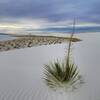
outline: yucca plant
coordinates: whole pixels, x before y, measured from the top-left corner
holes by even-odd
[[[71,34],[71,35],[68,47],[68,50],[67,55],[64,61],[60,61],[58,60],[45,65],[44,68],[44,79],[48,87],[49,87],[55,90],[60,89],[64,89],[66,90],[70,88],[70,87],[74,87],[75,89],[75,86],[79,83],[81,83],[81,79],[79,78],[81,78],[79,74],[79,71],[76,65],[73,63],[71,57],[70,59],[71,45],[72,40],[71,42],[71,40],[73,36],[74,32]]]
[[[76,66],[74,65],[76,64],[71,64],[67,63],[67,64],[64,62],[60,63],[62,62],[57,61],[52,63],[51,63],[47,65],[45,65],[45,72],[44,70],[45,77],[44,78],[47,85],[48,86],[51,88],[55,89],[59,88],[63,88],[68,89],[71,85],[71,87],[75,85],[79,79],[79,72]]]

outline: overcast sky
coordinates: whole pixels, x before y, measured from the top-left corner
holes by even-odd
[[[100,24],[100,0],[0,0],[0,29],[7,31],[3,28],[9,28],[9,27],[13,29],[14,27],[14,29],[19,27],[23,28],[23,25],[28,28],[29,27],[40,28],[38,27],[49,25],[66,25],[68,23],[72,22],[72,21],[74,17],[76,18],[78,22],[83,23],[83,22],[85,23],[96,24]]]

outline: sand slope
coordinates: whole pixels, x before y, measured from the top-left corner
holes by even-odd
[[[83,41],[74,44],[72,50],[73,50],[73,54],[74,60],[76,64],[80,70],[80,72],[83,76],[85,80],[85,84],[80,88],[74,92],[70,93],[62,94],[54,93],[48,90],[42,80],[43,65],[57,58],[62,59],[64,58],[67,44],[66,43],[62,44],[53,45],[28,48],[17,50],[4,52],[0,52],[0,100],[67,100],[65,99],[72,100],[99,100],[100,98],[99,96],[100,92],[100,77],[99,79],[100,73],[100,48],[100,34],[96,33],[92,34],[82,34],[78,35]]]

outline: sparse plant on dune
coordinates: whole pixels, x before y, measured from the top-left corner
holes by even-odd
[[[79,73],[79,71],[76,65],[73,63],[71,58],[70,57],[71,48],[72,42],[71,40],[73,36],[74,32],[73,30],[73,33],[71,35],[68,47],[68,50],[67,55],[64,61],[60,61],[58,60],[45,65],[44,68],[44,78],[46,85],[54,90],[61,89],[68,90],[69,88],[74,89],[72,88],[77,88],[77,85],[82,82],[81,79],[82,78]]]
[[[74,65],[76,64],[71,63],[73,64],[66,63],[68,64],[62,62],[62,63],[58,61],[51,63],[47,65],[45,65],[45,73],[44,71],[45,77],[44,78],[47,85],[48,86],[51,88],[53,88],[55,90],[58,88],[63,88],[68,89],[71,85],[71,87],[75,85],[77,82],[78,80],[79,82],[79,73],[78,68]]]

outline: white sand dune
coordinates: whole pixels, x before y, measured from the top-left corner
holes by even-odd
[[[100,77],[99,79],[100,73],[100,34],[96,33],[88,34],[84,33],[86,34],[80,34],[78,35],[83,41],[75,43],[73,46],[73,54],[74,60],[76,64],[80,70],[80,72],[85,80],[85,84],[83,84],[83,86],[79,88],[75,91],[70,93],[61,94],[53,92],[47,89],[44,83],[42,78],[43,74],[43,65],[47,63],[56,59],[56,58],[63,59],[64,59],[65,55],[66,48],[67,44],[59,44],[53,45],[28,48],[16,50],[8,51],[4,52],[0,52],[0,100],[100,100],[100,95],[99,97],[100,91]]]

